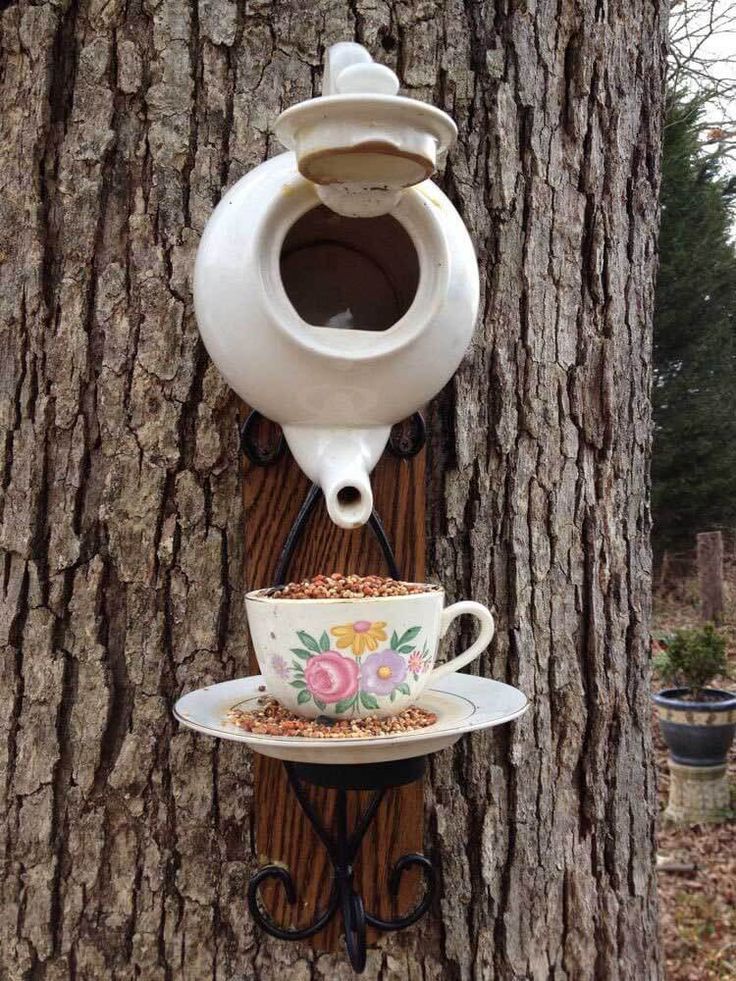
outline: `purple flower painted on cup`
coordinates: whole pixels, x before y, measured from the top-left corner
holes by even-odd
[[[406,662],[400,654],[393,650],[388,649],[380,652],[373,653],[366,657],[361,666],[361,689],[366,692],[378,695],[387,695],[403,681],[407,672]]]
[[[287,679],[289,676],[289,665],[285,658],[281,654],[276,654],[271,658],[270,667],[276,675],[283,679]]]

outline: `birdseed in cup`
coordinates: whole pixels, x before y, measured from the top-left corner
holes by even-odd
[[[274,590],[271,594],[272,599],[359,599],[380,597],[404,596],[437,591],[440,587],[429,584],[410,583],[376,575],[344,575],[338,572],[327,575],[317,575],[299,582],[291,582]]]

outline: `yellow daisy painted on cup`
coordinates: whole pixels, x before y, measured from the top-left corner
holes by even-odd
[[[387,635],[385,631],[386,623],[382,621],[371,622],[367,621],[357,621],[351,624],[342,625],[333,627],[330,632],[336,639],[336,646],[340,649],[351,648],[354,656],[361,656],[367,651],[376,651],[380,642],[387,640]]]

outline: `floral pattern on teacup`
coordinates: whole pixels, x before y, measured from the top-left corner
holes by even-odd
[[[431,656],[425,641],[421,651],[415,648],[415,642],[421,630],[421,626],[412,626],[399,635],[394,629],[389,640],[384,621],[358,621],[351,624],[338,625],[326,630],[317,638],[303,630],[296,632],[302,646],[290,649],[294,657],[288,671],[291,686],[298,690],[297,703],[301,705],[311,701],[323,712],[329,707],[337,716],[361,709],[378,710],[383,699],[394,701],[399,694],[407,696],[413,693],[408,679],[416,680],[431,667]],[[332,649],[330,636],[334,637],[337,650]],[[339,652],[349,648],[352,656]],[[378,649],[382,642],[387,642],[388,646]],[[277,674],[287,679],[280,669]]]
[[[283,679],[288,679],[290,667],[288,661],[281,654],[277,654],[272,657],[270,662],[271,668],[276,675]]]
[[[354,655],[362,656],[367,650],[371,652],[376,651],[380,642],[387,640],[387,635],[385,631],[386,623],[382,621],[356,621],[355,623],[336,626],[329,631],[336,639],[336,646],[340,649],[351,648]]]
[[[304,668],[304,676],[305,690],[314,698],[315,702],[336,703],[352,698],[358,692],[359,676],[359,668],[356,662],[334,651],[327,650],[309,658]]]
[[[422,651],[416,650],[409,656],[407,664],[408,670],[413,676],[415,681],[419,680],[420,675],[430,670],[431,666],[431,656],[425,642],[425,644]]]

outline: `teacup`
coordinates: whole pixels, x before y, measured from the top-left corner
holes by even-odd
[[[274,599],[270,590],[257,590],[246,594],[247,615],[257,660],[270,695],[291,711],[310,719],[323,715],[336,718],[385,717],[395,715],[415,703],[428,684],[471,663],[489,645],[495,631],[491,612],[480,603],[465,600],[444,608],[445,594],[440,587],[427,587],[430,591],[399,596],[352,599]],[[456,618],[465,614],[475,616],[480,624],[479,636],[467,650],[443,664],[435,666],[439,642]]]

